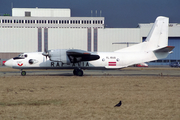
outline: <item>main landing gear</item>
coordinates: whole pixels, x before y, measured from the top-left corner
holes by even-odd
[[[23,70],[20,71],[22,76],[25,76],[26,75],[26,71],[21,71]]]
[[[83,72],[80,68],[76,68],[73,70],[73,74],[77,76],[83,76]]]

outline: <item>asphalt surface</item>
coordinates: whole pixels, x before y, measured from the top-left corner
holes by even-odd
[[[149,67],[145,68],[129,67],[130,68],[126,68],[118,70],[83,70],[84,74],[84,76],[173,76],[180,77],[180,68],[161,67]],[[74,76],[73,74],[73,70],[26,70],[26,76]],[[11,76],[21,76],[20,71],[21,70],[18,70],[1,66],[0,69],[0,77]]]

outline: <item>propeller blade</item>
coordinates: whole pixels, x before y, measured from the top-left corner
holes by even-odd
[[[41,54],[44,56],[46,56],[46,61],[48,56],[49,58],[50,56],[49,55],[49,51],[45,48],[43,53]]]

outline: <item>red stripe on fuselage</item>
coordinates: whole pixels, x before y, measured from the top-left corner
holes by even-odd
[[[109,64],[107,65],[112,66],[116,66],[116,62],[109,62]]]

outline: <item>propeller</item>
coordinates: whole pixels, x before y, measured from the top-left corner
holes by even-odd
[[[49,50],[48,52],[46,48],[42,54],[44,57],[45,55],[47,60],[47,56],[50,57],[49,52]]]

